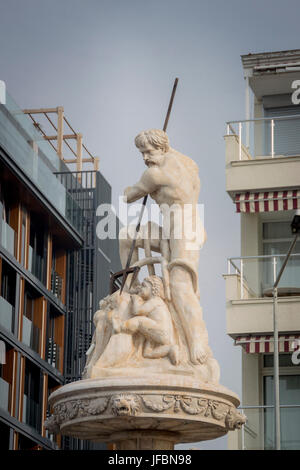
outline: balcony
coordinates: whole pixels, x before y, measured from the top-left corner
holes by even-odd
[[[264,334],[273,333],[273,307],[272,288],[285,256],[281,255],[267,255],[252,257],[232,258],[228,260],[228,272],[224,276],[226,283],[226,299],[227,333],[234,338],[239,335]],[[288,262],[278,287],[278,326],[280,333],[300,331],[300,254],[293,254]]]
[[[300,164],[300,115],[269,118],[261,118],[250,120],[228,122],[225,138],[226,150],[226,190],[233,199],[236,193],[251,191],[285,190],[297,188],[299,184]]]

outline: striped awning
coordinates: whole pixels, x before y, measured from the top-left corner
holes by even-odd
[[[240,345],[244,348],[247,353],[274,353],[274,340],[273,336],[245,336],[243,337],[237,337],[235,340],[235,345]],[[279,335],[278,344],[279,342],[279,352],[293,352],[299,348],[300,344],[300,334],[298,335]]]
[[[239,193],[235,195],[235,199],[236,209],[238,213],[244,213],[267,212],[290,210],[299,209],[300,207],[300,190],[296,190],[283,191],[261,192],[257,192],[253,193],[251,192]]]

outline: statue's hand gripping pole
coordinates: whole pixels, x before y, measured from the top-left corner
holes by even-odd
[[[140,268],[136,266],[134,267],[130,267],[132,256],[135,248],[138,232],[139,234],[142,219],[147,201],[149,195],[145,195],[143,199],[141,212],[140,213],[138,222],[136,227],[134,236],[131,247],[126,264],[125,268],[118,272],[111,275],[110,289],[110,293],[112,293],[114,280],[122,276],[123,276],[122,283],[120,290],[120,294],[122,294],[126,281],[128,274],[133,273],[133,277],[132,280],[131,285],[137,277]],[[166,116],[163,128],[162,130],[166,132],[171,111],[178,82],[179,78],[175,78],[175,79],[171,96]]]

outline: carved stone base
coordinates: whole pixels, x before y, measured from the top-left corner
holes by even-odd
[[[245,417],[236,410],[240,399],[232,392],[219,384],[202,383],[189,377],[167,375],[161,376],[134,377],[130,378],[122,377],[83,380],[63,386],[52,394],[49,399],[53,414],[45,423],[49,431],[88,440],[117,443],[118,449],[149,449],[149,445],[154,449],[171,449],[176,442],[197,442],[217,438],[241,426],[245,421]]]

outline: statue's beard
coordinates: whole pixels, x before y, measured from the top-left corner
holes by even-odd
[[[159,162],[151,160],[152,161],[147,161],[146,164],[147,167],[159,166]]]

